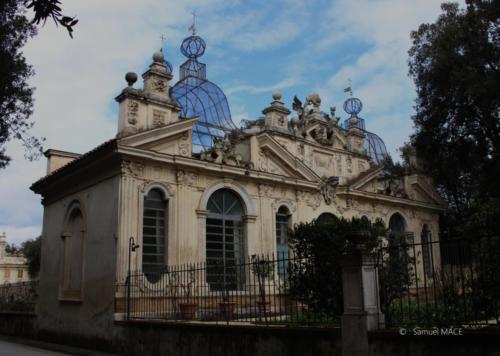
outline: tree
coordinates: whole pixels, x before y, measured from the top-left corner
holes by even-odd
[[[417,90],[416,113],[413,119],[416,130],[411,139],[427,173],[433,178],[437,188],[447,203],[449,208],[446,218],[450,226],[461,226],[461,222],[466,221],[471,211],[491,197],[496,198],[499,205],[500,180],[500,93],[500,1],[468,0],[465,9],[459,8],[458,4],[446,3],[441,5],[443,12],[435,23],[422,25],[411,33],[413,44],[409,52],[409,73],[413,78]]]
[[[297,224],[290,233],[290,243],[294,258],[290,265],[288,280],[291,294],[305,303],[313,313],[331,316],[337,316],[342,314],[343,306],[343,300],[341,274],[341,268],[339,264],[339,257],[343,254],[349,253],[358,241],[354,242],[350,240],[353,231],[367,232],[362,244],[365,251],[372,251],[379,245],[380,237],[385,236],[386,230],[382,221],[377,219],[373,224],[366,218],[353,218],[349,220],[333,216],[328,222],[316,221]]]
[[[45,23],[46,19],[50,17],[58,24],[66,28],[70,36],[78,20],[61,14],[60,2],[56,0],[31,0],[27,1],[15,0],[3,0],[0,4],[0,168],[4,168],[9,163],[10,159],[6,154],[5,144],[12,139],[20,140],[25,148],[25,157],[30,160],[38,158],[42,151],[42,139],[37,138],[28,133],[35,123],[29,119],[33,112],[33,96],[34,88],[29,86],[27,81],[34,73],[32,67],[28,65],[21,51],[28,39],[36,35],[37,31],[35,24]],[[32,8],[35,14],[31,22],[26,16],[26,8]]]
[[[40,270],[41,248],[41,238],[37,237],[36,239],[31,239],[23,242],[21,246],[21,250],[24,256],[27,260],[28,266],[28,272],[31,278],[36,278]]]

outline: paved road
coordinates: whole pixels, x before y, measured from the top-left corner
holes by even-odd
[[[43,349],[25,345],[6,341],[0,339],[0,356],[18,356],[16,355],[25,356],[66,356],[71,354],[50,351]]]

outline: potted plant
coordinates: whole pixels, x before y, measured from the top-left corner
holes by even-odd
[[[196,314],[197,309],[198,305],[195,301],[191,300],[192,290],[193,286],[195,282],[195,271],[191,269],[188,273],[188,277],[186,283],[180,284],[181,287],[184,293],[184,299],[179,303],[179,307],[181,315],[184,320],[193,320]]]
[[[228,290],[228,284],[231,285],[231,281],[232,277],[234,277],[233,273],[229,273],[228,269],[223,261],[218,261],[218,265],[221,269],[221,273],[219,273],[219,277],[220,281],[219,285],[222,287],[222,300],[219,304],[219,309],[222,316],[224,320],[230,320],[234,318],[234,311],[236,303],[229,299]]]
[[[264,258],[260,258],[255,255],[252,256],[251,270],[256,277],[257,275],[259,290],[259,299],[257,302],[258,312],[264,314],[268,312],[270,304],[270,302],[266,301],[265,294],[265,281],[271,279],[274,275],[274,267],[272,262]]]

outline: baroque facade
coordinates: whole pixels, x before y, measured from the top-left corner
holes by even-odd
[[[287,251],[286,229],[296,223],[328,218],[329,214],[348,218],[365,216],[372,220],[380,218],[394,231],[408,233],[417,243],[423,238],[436,240],[438,235],[438,216],[443,206],[428,178],[416,173],[395,178],[385,174],[381,162],[386,154],[384,145],[378,136],[366,130],[360,114],[361,100],[351,97],[343,104],[348,116],[342,123],[334,107],[323,113],[319,95],[313,93],[302,102],[296,98],[292,104],[293,113],[282,101],[279,93],[272,94],[272,102],[262,110],[263,118],[247,122],[238,130],[231,120],[229,106],[221,89],[206,79],[206,65],[198,61],[205,49],[205,42],[194,34],[184,40],[181,50],[188,59],[180,68],[180,80],[171,87],[172,69],[162,51],[154,53],[152,64],[144,74],[142,88],[133,87],[138,77],[135,73],[126,73],[128,85],[116,98],[119,107],[117,136],[83,155],[56,150],[47,150],[47,175],[33,184],[31,189],[43,198],[44,213],[38,314],[41,328],[90,335],[106,335],[116,315],[115,302],[123,297],[123,290],[115,286],[123,285],[129,269],[147,271],[169,265],[227,258],[235,261],[248,255]],[[129,259],[129,244],[131,236],[140,247]]]

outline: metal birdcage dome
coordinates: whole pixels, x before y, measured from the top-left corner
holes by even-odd
[[[372,160],[376,164],[380,164],[388,155],[388,153],[384,141],[376,134],[366,130],[364,119],[357,116],[362,109],[363,105],[360,99],[351,97],[344,102],[344,109],[346,113],[356,118],[355,125],[358,129],[362,130],[365,135],[363,143],[366,153]],[[351,118],[344,120],[342,126],[346,131],[351,127],[352,123]]]
[[[344,111],[352,116],[357,116],[361,111],[363,107],[363,105],[360,99],[353,97],[351,97],[346,100],[343,105]]]
[[[199,117],[198,123],[193,126],[193,134],[192,139],[193,149],[193,153],[197,153],[208,150],[213,144],[214,138],[222,138],[227,133],[236,129],[236,125],[232,122],[228,101],[223,91],[215,84],[206,79],[206,64],[198,62],[197,57],[201,56],[205,50],[205,42],[198,36],[190,36],[184,40],[181,46],[181,52],[189,59],[180,66],[180,79],[171,90],[171,97],[176,100],[181,109],[180,116],[186,118]]]
[[[196,35],[192,35],[183,40],[181,47],[181,53],[188,58],[194,59],[200,57],[204,54],[206,48],[206,44],[204,40],[200,37]]]

